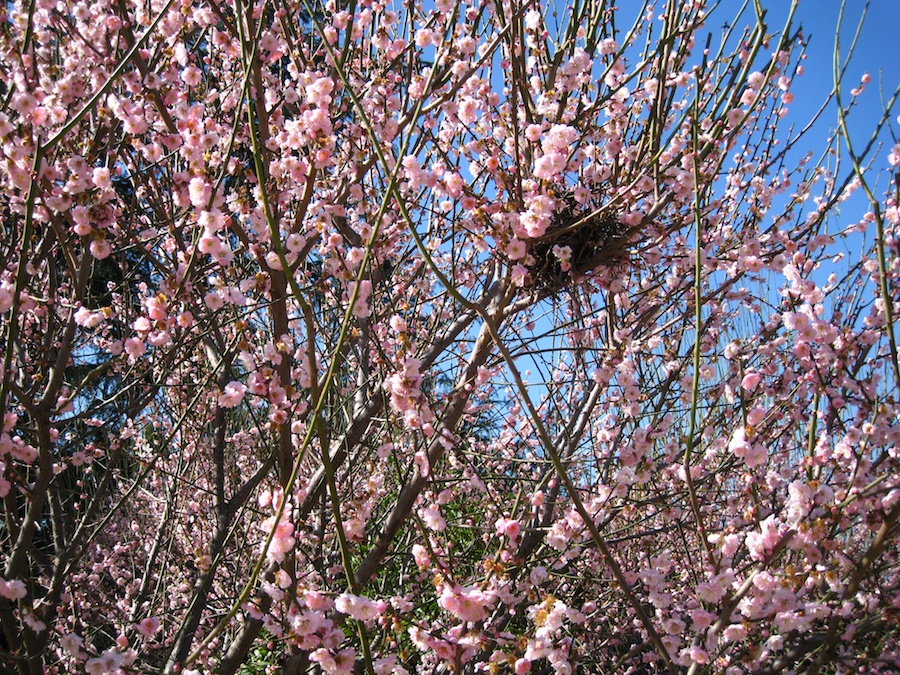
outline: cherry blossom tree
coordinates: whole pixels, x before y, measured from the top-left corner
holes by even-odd
[[[705,1],[639,3],[409,2],[274,0],[106,0],[66,3],[16,0],[0,12],[2,434],[0,438],[0,662],[10,673],[590,673],[895,672],[900,666],[898,522],[900,515],[900,376],[894,315],[900,298],[897,187],[900,145],[885,149],[896,93],[882,97],[883,116],[869,138],[853,138],[847,124],[871,87],[868,76],[852,83],[836,44],[834,87],[817,117],[836,131],[817,154],[804,154],[814,125],[792,124],[793,82],[802,75],[805,39],[791,8],[777,25],[756,0],[729,16]]]

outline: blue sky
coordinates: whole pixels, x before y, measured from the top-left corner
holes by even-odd
[[[859,37],[847,68],[844,88],[845,104],[849,98],[849,90],[858,85],[863,73],[869,73],[872,79],[860,97],[858,104],[849,117],[851,136],[856,150],[867,143],[875,126],[883,114],[882,97],[889,99],[900,82],[900,0],[818,0],[800,0],[795,20],[800,23],[808,43],[804,75],[793,82],[792,91],[796,97],[789,117],[795,124],[805,124],[818,109],[833,85],[833,55],[841,7],[844,3],[843,21],[839,35],[841,59],[846,59],[864,11],[868,7]],[[818,151],[838,121],[833,104],[824,114],[810,139],[810,150]],[[760,0],[769,12],[772,26],[780,26],[790,4],[789,0]],[[886,157],[893,142],[889,129],[885,129],[880,137],[884,145],[877,153],[876,168],[886,167]],[[895,105],[890,125],[895,136],[900,130],[897,118],[900,113],[900,105]],[[723,17],[730,15],[734,0],[725,0],[720,11]],[[876,185],[880,190],[887,186],[884,176]]]
[[[833,89],[835,40],[838,36],[841,62],[846,60],[853,45],[853,51],[844,77],[842,101],[845,107],[851,100],[850,90],[858,86],[864,73],[869,73],[871,80],[859,97],[847,120],[854,149],[858,153],[868,144],[877,125],[884,115],[884,106],[900,83],[900,0],[800,0],[793,22],[802,28],[807,45],[804,74],[792,81],[791,90],[795,97],[786,119],[780,121],[779,136],[783,139],[790,127],[802,128],[812,119]],[[877,144],[867,159],[870,169],[865,176],[876,197],[881,199],[889,184],[887,157],[900,132],[900,101],[893,106],[889,123],[880,132]],[[793,148],[788,164],[809,152],[813,152],[813,161],[819,160],[838,124],[836,101],[832,100],[808,135]],[[831,210],[825,230],[833,234],[860,221],[872,207],[862,190],[857,190],[848,200]],[[821,282],[831,272],[839,273],[859,258],[861,250],[871,245],[875,230],[871,227],[867,234],[849,238],[846,242],[848,257],[840,264],[825,264],[815,275]],[[772,31],[781,30],[791,4],[790,0],[758,0],[768,13],[767,21]],[[723,0],[707,22],[707,29],[712,30],[735,16],[745,0]],[[742,26],[754,21],[753,0],[748,0],[744,16],[738,22]],[[839,178],[845,178],[851,166],[848,158],[842,157]],[[859,35],[854,47],[854,37],[859,28]],[[865,18],[860,29],[860,20],[865,11]],[[843,18],[838,31],[843,3]],[[840,151],[843,157],[845,149],[842,144]]]

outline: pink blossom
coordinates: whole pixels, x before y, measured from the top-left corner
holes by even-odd
[[[88,329],[93,328],[102,323],[105,318],[103,312],[97,311],[91,311],[84,307],[80,307],[73,315],[76,324]]]
[[[524,21],[526,29],[532,31],[536,31],[540,27],[542,18],[540,12],[535,9],[530,9],[525,14],[525,21]]]
[[[91,254],[95,259],[100,260],[106,259],[112,253],[112,247],[109,241],[105,239],[94,239],[90,242],[89,249]]]
[[[223,392],[218,398],[218,405],[225,408],[232,408],[237,407],[244,398],[247,388],[244,384],[236,381],[230,381],[224,388]]]
[[[171,337],[167,331],[157,330],[156,331],[152,331],[148,334],[147,339],[150,344],[157,347],[161,347],[167,344],[171,341]]]
[[[430,505],[419,510],[419,515],[427,528],[433,531],[442,531],[446,529],[446,523],[440,512],[439,506],[434,505]]]
[[[526,255],[527,249],[525,244],[521,240],[514,238],[507,245],[506,252],[509,259],[514,261],[522,258]]]
[[[369,302],[369,297],[371,294],[372,286],[371,281],[366,279],[359,282],[350,282],[348,290],[348,295],[351,299],[355,292],[357,296],[353,305],[352,314],[358,318],[366,318],[371,316],[372,311]]]
[[[416,31],[415,38],[415,43],[420,49],[432,45],[439,44],[440,38],[436,31],[424,28],[421,28]]]
[[[71,457],[71,465],[76,467],[85,465],[90,464],[93,458],[88,455],[83,451],[80,450],[73,453]]]
[[[208,292],[204,297],[204,302],[208,308],[214,311],[219,309],[224,306],[224,301],[218,293],[212,292]]]
[[[747,440],[745,427],[741,426],[736,429],[732,435],[728,445],[728,450],[739,457],[744,457],[751,447]]]
[[[709,655],[705,650],[698,646],[693,646],[684,652],[685,654],[691,662],[703,665],[709,663]]]
[[[360,621],[370,622],[376,619],[385,609],[384,603],[377,603],[365,597],[355,595],[348,593],[342,593],[335,601],[335,608],[340,612]]]
[[[890,165],[895,167],[900,165],[900,143],[899,143],[892,146],[889,154],[887,159]]]
[[[160,627],[160,623],[157,617],[147,617],[142,619],[136,627],[136,630],[147,639],[151,638],[156,634]]]
[[[422,377],[419,372],[420,362],[417,358],[408,358],[404,360],[402,370],[389,378],[385,384],[391,393],[391,402],[398,411],[406,411],[414,402],[418,398]]]
[[[426,548],[418,543],[412,546],[412,552],[416,563],[420,570],[426,569],[429,565],[430,557]]]
[[[332,600],[318,591],[311,590],[304,592],[303,599],[305,603],[310,609],[318,611],[324,611],[330,609],[333,605]]]
[[[400,334],[408,332],[408,323],[404,317],[397,315],[393,315],[390,320],[389,324],[391,328],[394,332]]]
[[[549,577],[547,569],[543,566],[536,566],[529,574],[529,581],[534,586],[539,586],[545,582]]]
[[[532,142],[537,142],[541,137],[542,133],[542,129],[540,125],[536,124],[529,124],[526,128],[524,133],[527,139]]]
[[[536,160],[534,174],[538,179],[551,180],[555,178],[565,169],[566,163],[566,155],[561,152],[554,152],[544,155]],[[530,236],[540,236],[535,233]]]
[[[124,348],[126,353],[133,358],[138,358],[142,356],[146,353],[146,345],[143,340],[135,337],[125,339]]]
[[[517,520],[501,518],[496,521],[495,528],[498,534],[506,537],[514,541],[518,538],[522,528]]]
[[[738,125],[744,117],[744,113],[743,109],[739,108],[733,108],[726,113],[726,122],[729,127],[734,127]]]
[[[602,40],[599,44],[598,53],[602,55],[609,55],[618,52],[619,46],[615,39],[611,38],[607,38]]]
[[[759,561],[764,560],[766,556],[773,548],[780,538],[781,534],[778,523],[775,521],[774,516],[770,516],[761,523],[761,531],[748,533],[746,539],[746,543],[752,559]]]
[[[274,529],[274,533],[270,544],[266,552],[266,556],[270,561],[279,563],[284,561],[285,555],[288,551],[292,550],[296,544],[296,540],[293,536],[294,532],[294,526],[289,519],[290,514],[286,511],[276,525],[274,516],[267,519],[260,524],[260,528],[266,532],[270,532]]]
[[[557,124],[552,126],[550,130],[543,135],[541,144],[542,150],[546,153],[566,153],[578,137],[578,131],[571,126],[565,125]]]
[[[181,72],[181,80],[190,87],[194,87],[200,84],[202,80],[202,72],[197,68],[193,66],[189,66]]]
[[[755,443],[750,446],[749,450],[746,451],[743,458],[747,465],[752,468],[763,466],[768,461],[768,452],[765,446],[759,443]]]
[[[518,287],[522,287],[525,285],[528,273],[528,269],[524,266],[520,264],[516,264],[513,268],[511,277],[513,284]]]
[[[314,105],[327,108],[330,104],[332,100],[331,94],[334,88],[334,81],[328,77],[319,77],[306,87],[306,94],[309,101]]]
[[[312,634],[318,631],[323,625],[325,620],[322,614],[317,611],[302,611],[294,615],[291,620],[291,628],[296,635],[304,636]]]
[[[350,648],[345,649],[335,654],[324,648],[321,648],[314,651],[310,654],[310,660],[319,664],[323,671],[329,675],[350,675],[353,671],[356,653],[354,649]]]
[[[693,629],[697,631],[702,631],[709,627],[715,621],[716,617],[715,613],[700,609],[696,609],[691,612],[691,620]]]
[[[752,89],[757,90],[761,88],[765,82],[766,79],[764,73],[758,72],[753,72],[749,75],[747,80],[749,85]]]
[[[7,281],[0,283],[0,314],[7,312],[12,307],[13,301],[13,295],[14,287]]]
[[[483,621],[487,616],[487,612],[492,604],[492,600],[480,590],[471,586],[454,590],[449,587],[445,586],[439,598],[439,605],[456,616],[463,621],[472,622]]]
[[[766,415],[766,409],[758,406],[750,410],[747,414],[747,424],[751,426],[756,426],[762,422]]]
[[[417,468],[418,466],[419,475],[423,478],[427,478],[430,473],[430,464],[427,453],[423,451],[420,451],[415,453],[413,460]]]
[[[762,379],[761,374],[752,371],[745,374],[741,382],[741,387],[746,391],[750,391],[756,388]]]
[[[83,658],[84,639],[74,633],[67,633],[60,639],[60,645],[68,652],[74,656]]]
[[[109,167],[96,167],[93,169],[92,178],[93,182],[98,189],[111,189],[112,187],[111,173]]]
[[[108,675],[117,671],[123,662],[123,655],[113,649],[106,649],[99,657],[90,659],[85,663],[85,672],[91,675]]]
[[[209,200],[212,192],[212,188],[202,177],[195,177],[190,180],[189,187],[189,194],[191,203],[196,207],[205,207]]]
[[[0,596],[1,596],[9,600],[18,600],[24,598],[26,595],[26,586],[20,579],[6,580],[0,578]]]

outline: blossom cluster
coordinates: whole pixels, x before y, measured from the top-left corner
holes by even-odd
[[[0,249],[0,501],[1,669],[17,672],[233,674],[252,668],[351,673],[801,672],[894,672],[899,668],[900,364],[895,327],[900,284],[899,147],[892,141],[836,165],[797,154],[808,128],[795,122],[793,81],[803,73],[803,33],[756,16],[745,30],[718,31],[723,2],[653,3],[635,16],[627,3],[572,3],[566,8],[476,0],[425,3],[171,0],[59,3],[17,0],[0,10],[0,206],[5,224]],[[824,157],[842,156],[847,118],[868,95],[865,75],[840,109]],[[878,195],[874,170],[883,170],[889,189]]]

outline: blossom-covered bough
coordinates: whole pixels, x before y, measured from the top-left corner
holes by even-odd
[[[518,0],[421,3],[171,0],[58,3],[35,0],[0,9],[2,436],[0,440],[0,661],[7,672],[170,673],[529,673],[894,672],[900,665],[897,521],[900,516],[900,379],[894,321],[898,298],[897,173],[900,152],[850,138],[846,125],[869,80],[848,91],[836,56],[836,134],[819,158],[801,153],[811,127],[786,127],[805,43],[790,11],[774,26],[759,1],[721,18],[704,2],[530,4]],[[891,92],[873,140],[890,130]]]

